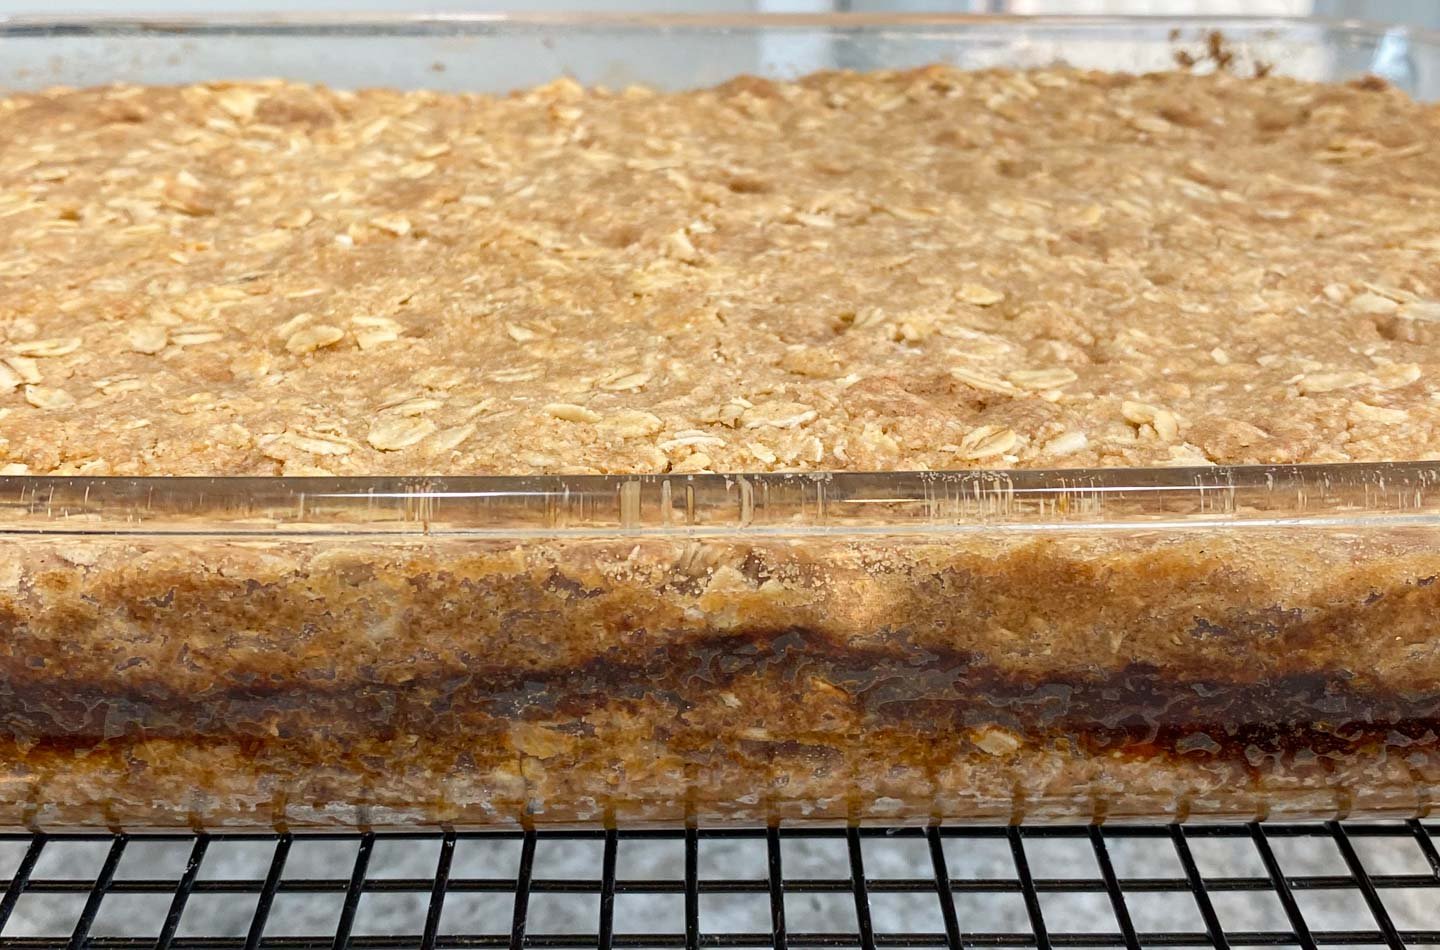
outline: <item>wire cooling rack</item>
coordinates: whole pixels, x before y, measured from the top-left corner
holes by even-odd
[[[0,900],[0,945],[9,948],[407,948],[578,948],[919,947],[1055,947],[1440,946],[1440,824],[1398,823],[902,828],[327,834],[0,835],[0,860],[12,863]]]

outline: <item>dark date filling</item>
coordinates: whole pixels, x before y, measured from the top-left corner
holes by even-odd
[[[545,755],[509,733],[515,723],[536,723],[585,745],[621,728],[640,729],[675,753],[725,747],[782,755],[802,751],[821,758],[889,736],[908,739],[899,745],[875,745],[876,755],[902,758],[924,748],[927,762],[969,755],[1001,755],[1023,747],[1066,747],[1073,753],[1135,757],[1185,756],[1261,765],[1269,756],[1361,754],[1378,747],[1428,750],[1440,747],[1440,685],[1413,694],[1386,688],[1347,670],[1257,673],[1254,681],[1229,682],[1171,673],[1146,664],[1027,680],[998,671],[980,656],[915,647],[900,630],[878,638],[885,648],[845,647],[805,629],[726,635],[664,647],[642,657],[600,654],[582,665],[538,671],[476,665],[396,683],[381,680],[277,682],[234,677],[222,688],[190,694],[158,681],[75,682],[10,661],[0,673],[0,734],[24,746],[79,748],[143,738],[304,744],[321,736],[329,744],[384,742],[404,735],[453,750],[465,742],[504,754]]]

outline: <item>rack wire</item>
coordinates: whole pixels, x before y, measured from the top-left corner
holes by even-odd
[[[1440,945],[1440,824],[1411,822],[1021,827],[825,828],[425,832],[386,834],[0,834],[0,861],[12,856],[0,903],[0,945],[9,948],[203,948],[207,950],[319,950],[323,948],[598,948],[858,948],[1109,947],[1384,946],[1395,948]]]

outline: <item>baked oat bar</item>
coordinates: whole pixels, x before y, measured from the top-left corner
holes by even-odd
[[[902,471],[1262,465],[1430,460],[1440,417],[1440,111],[1374,81],[1345,85],[1179,72],[1134,77],[1063,69],[963,71],[938,66],[909,72],[820,74],[785,83],[748,78],[692,93],[583,89],[566,79],[504,98],[263,83],[59,90],[0,98],[0,469],[17,495],[59,485],[20,476],[426,476],[497,476],[668,475],[664,497],[751,488],[710,473]],[[1425,813],[1440,798],[1440,550],[1424,525],[1256,524],[1229,533],[1162,524],[1118,532],[1083,518],[1052,531],[801,532],[696,530],[591,532],[446,530],[443,501],[418,503],[408,529],[285,531],[238,508],[112,535],[0,513],[0,823],[38,826],[415,824],[1316,816]],[[1423,511],[1424,477],[1402,483]]]

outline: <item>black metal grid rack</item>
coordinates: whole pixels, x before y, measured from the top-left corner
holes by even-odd
[[[11,865],[0,900],[0,946],[19,948],[399,948],[544,948],[949,947],[1059,947],[1440,946],[1440,824],[1394,823],[811,829],[480,832],[378,834],[0,835],[0,861],[8,847]]]

